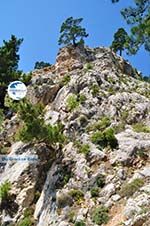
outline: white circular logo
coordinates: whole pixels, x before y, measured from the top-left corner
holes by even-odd
[[[8,87],[8,93],[9,97],[13,99],[14,100],[20,100],[24,98],[26,96],[27,92],[27,88],[24,83],[23,83],[20,81],[15,81],[11,83],[10,83]]]

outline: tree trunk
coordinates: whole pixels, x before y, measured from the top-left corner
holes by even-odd
[[[4,104],[5,100],[5,98],[7,91],[6,92],[7,88],[6,86],[0,86],[0,108],[4,109],[5,108]]]
[[[122,49],[120,49],[120,56],[122,56]]]
[[[77,45],[76,40],[77,39],[73,38],[73,46],[76,48]]]

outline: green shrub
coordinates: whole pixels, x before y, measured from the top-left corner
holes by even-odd
[[[72,223],[76,222],[75,221],[75,214],[76,216],[75,211],[71,210],[67,213],[67,215],[68,221]]]
[[[103,117],[103,118],[94,124],[93,125],[91,128],[93,130],[103,130],[110,126],[111,125],[111,121],[110,118],[106,117]]]
[[[18,226],[32,226],[33,224],[33,222],[30,217],[25,217],[24,219],[19,222]]]
[[[98,197],[99,195],[99,188],[97,187],[93,187],[95,188],[92,188],[90,192],[91,192],[91,196],[94,197]]]
[[[74,142],[74,146],[79,149],[81,146],[81,142],[79,140],[75,140]]]
[[[91,136],[91,140],[94,144],[99,145],[103,147],[107,146],[107,145],[104,134],[103,132],[97,131],[98,132],[93,132],[95,133]]]
[[[62,125],[60,124],[54,126],[48,125],[46,125],[44,119],[44,114],[42,106],[37,104],[38,105],[31,106],[33,105],[27,102],[20,102],[22,103],[18,104],[17,108],[19,115],[20,119],[23,121],[23,125],[21,129],[18,132],[16,136],[16,138],[25,142],[33,141],[40,142],[45,142],[45,143],[53,145],[58,142],[63,142],[64,140],[64,138],[62,134]]]
[[[81,190],[73,189],[69,191],[69,195],[76,201],[78,201],[83,200],[84,196],[84,194]]]
[[[107,80],[109,83],[114,84],[116,83],[115,79],[112,77],[108,77]]]
[[[65,175],[63,179],[63,181],[64,185],[68,183],[68,182],[71,177],[71,175],[67,174],[69,175]]]
[[[31,81],[32,77],[32,73],[27,73],[29,74],[22,74],[21,77],[21,81],[26,84],[27,84]]]
[[[105,138],[108,146],[109,144],[112,149],[117,147],[118,146],[118,142],[114,134],[114,130],[111,128],[109,128],[105,130],[104,133]]]
[[[0,108],[0,132],[2,130],[2,126],[4,119],[4,115],[2,110]]]
[[[121,117],[122,121],[126,121],[129,115],[129,112],[124,110],[121,114]]]
[[[24,217],[18,224],[18,226],[31,226],[35,223],[34,222],[33,216],[34,210],[33,208],[28,208],[24,211],[24,215],[23,213]]]
[[[90,151],[90,146],[88,144],[84,144],[80,146],[79,149],[79,153],[84,153],[82,154],[88,155]]]
[[[0,154],[4,155],[8,153],[9,149],[10,148],[6,147],[2,146],[1,148],[0,146]]]
[[[91,86],[91,89],[93,97],[95,97],[99,94],[99,90],[100,90],[98,85],[94,84]]]
[[[67,107],[69,111],[73,111],[75,109],[79,106],[79,102],[76,95],[74,94],[73,94],[69,96],[67,100]]]
[[[128,197],[132,196],[135,192],[139,190],[139,188],[143,186],[144,184],[144,183],[143,179],[139,178],[138,178],[134,180],[133,181],[122,186],[121,191],[120,189],[120,193],[123,197],[127,196]]]
[[[102,174],[101,174],[97,176],[96,181],[96,185],[101,188],[103,188],[105,185],[105,176]]]
[[[110,95],[114,95],[116,92],[113,87],[109,87],[108,90],[107,90]]]
[[[86,72],[93,69],[93,65],[91,63],[87,63],[85,66],[85,70]]]
[[[28,217],[33,215],[34,211],[34,209],[32,208],[27,208],[24,212],[24,217]]]
[[[135,132],[139,133],[142,132],[146,133],[150,133],[150,127],[147,126],[142,123],[137,123],[133,125],[132,126]]]
[[[80,94],[79,96],[79,100],[80,104],[83,104],[86,100],[87,99],[85,95],[84,94]]]
[[[11,189],[11,184],[7,179],[2,185],[1,183],[0,190],[0,199],[3,201],[1,202],[8,200],[9,196],[9,193]]]
[[[78,221],[73,225],[76,226],[85,226],[87,225],[83,222],[85,221],[80,220],[82,221]]]
[[[101,206],[96,208],[95,208],[92,214],[92,221],[97,224],[100,225],[105,224],[107,223],[109,219],[108,212],[108,208],[103,207],[105,206]]]
[[[107,128],[109,129],[104,130],[104,132],[98,131],[94,133],[91,137],[91,141],[96,144],[101,146],[102,147],[107,147],[109,145],[112,149],[117,147],[118,146],[118,142],[116,138],[115,139],[114,130],[111,128]]]
[[[68,74],[64,76],[61,81],[61,85],[63,86],[67,85],[70,81],[71,80],[71,76]]]

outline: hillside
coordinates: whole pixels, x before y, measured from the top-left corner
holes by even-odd
[[[44,118],[46,125],[60,123],[63,125],[63,134],[65,138],[65,142],[50,146],[43,142],[28,142],[16,141],[14,137],[20,126],[20,118],[15,112],[10,119],[6,119],[3,124],[3,129],[0,134],[0,142],[1,154],[18,155],[38,155],[39,162],[17,162],[8,161],[7,164],[0,163],[0,185],[9,180],[11,184],[10,201],[1,206],[0,225],[19,226],[95,226],[99,225],[114,226],[124,225],[129,226],[150,226],[150,125],[150,84],[143,81],[137,71],[126,61],[112,52],[109,48],[99,47],[94,49],[82,46],[74,48],[70,46],[59,50],[55,65],[42,69],[33,71],[31,81],[28,86],[27,100],[34,105],[40,103],[44,104]]]

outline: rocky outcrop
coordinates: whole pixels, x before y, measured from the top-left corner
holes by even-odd
[[[148,226],[150,213],[149,206],[149,200],[150,186],[149,188],[150,168],[149,162],[150,156],[150,91],[150,84],[140,80],[140,76],[132,66],[126,61],[112,52],[110,48],[99,47],[94,49],[82,46],[74,48],[71,45],[60,50],[56,60],[56,64],[49,68],[34,71],[31,82],[28,87],[28,94],[27,98],[34,104],[41,102],[45,107],[44,112],[45,123],[53,125],[61,122],[63,126],[63,133],[66,138],[64,143],[52,148],[43,143],[29,143],[15,142],[13,138],[18,128],[19,119],[16,113],[12,118],[5,121],[3,130],[0,134],[0,147],[9,147],[9,156],[16,155],[36,155],[38,158],[38,162],[9,162],[1,167],[0,185],[8,179],[12,185],[11,192],[13,196],[13,202],[16,206],[16,211],[10,214],[10,211],[4,211],[1,215],[1,224],[5,225],[4,221],[8,219],[14,226],[23,219],[25,210],[32,209],[32,218],[36,226],[74,226],[76,222],[85,222],[85,225],[90,226],[102,225],[100,220],[97,224],[93,213],[99,213],[99,207],[105,207],[109,209],[108,214],[105,208],[102,208],[103,215],[99,214],[98,217],[106,220],[109,214],[109,220],[106,225],[109,226],[115,226],[122,223],[127,226]]]

